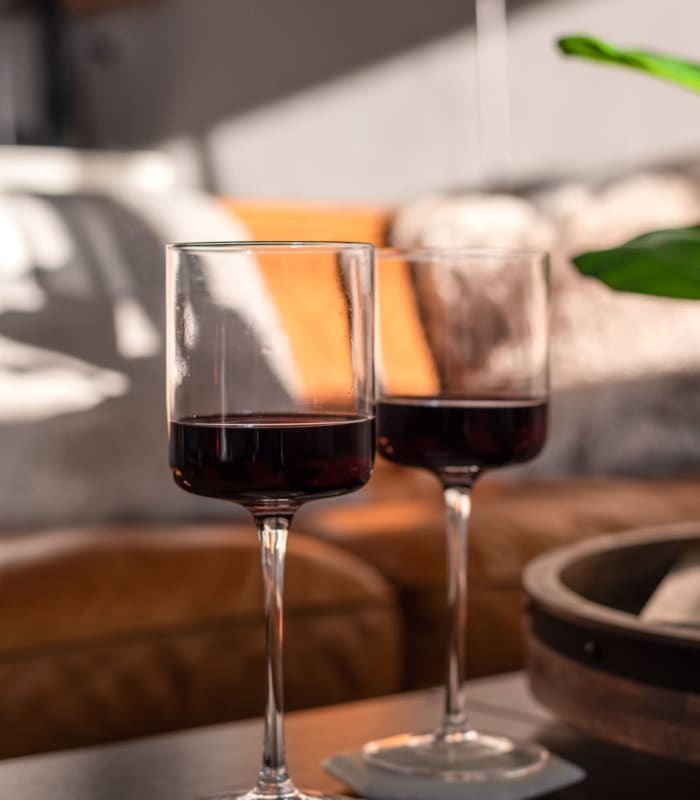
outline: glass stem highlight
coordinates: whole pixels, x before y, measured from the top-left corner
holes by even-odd
[[[283,797],[294,794],[295,790],[288,773],[285,750],[283,715],[283,593],[286,546],[291,516],[256,516],[261,551],[265,600],[267,667],[267,696],[264,726],[262,763],[256,791],[271,797]]]
[[[447,517],[446,530],[447,556],[448,624],[444,718],[438,735],[443,739],[463,735],[471,730],[466,715],[463,694],[463,685],[465,678],[465,643],[467,616],[467,582],[468,526],[471,508],[471,482],[467,485],[447,485],[444,490]]]

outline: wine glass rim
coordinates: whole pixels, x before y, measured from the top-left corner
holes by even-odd
[[[363,250],[374,249],[374,244],[363,242],[313,240],[233,240],[231,241],[201,241],[179,242],[166,244],[166,250],[218,253],[219,252],[282,252],[296,250],[312,250],[321,252],[334,251]]]
[[[443,258],[464,257],[484,260],[509,258],[524,259],[540,258],[545,260],[549,258],[549,253],[545,250],[522,248],[494,247],[454,246],[436,247],[426,246],[404,247],[384,247],[376,249],[375,254],[377,259],[394,257],[409,260],[439,260]]]

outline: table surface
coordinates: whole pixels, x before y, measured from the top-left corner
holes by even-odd
[[[251,787],[256,777],[261,743],[261,720],[250,720],[109,745],[0,762],[0,797],[4,800],[196,800],[232,787]],[[525,678],[520,673],[472,681],[466,686],[470,719],[480,728],[538,740],[559,755],[583,767],[589,775],[583,783],[546,796],[552,800],[611,800],[615,798],[697,800],[700,796],[700,768],[632,752],[584,737],[554,718],[528,694]],[[334,752],[354,748],[371,738],[403,731],[432,729],[439,717],[442,695],[437,689],[288,714],[287,724],[288,755],[292,777],[300,787],[339,792],[342,787],[322,770],[321,760]]]

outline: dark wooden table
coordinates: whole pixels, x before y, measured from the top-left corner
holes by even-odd
[[[0,762],[0,799],[5,800],[196,800],[233,786],[250,787],[256,777],[261,743],[261,723],[255,720],[188,731],[119,744]],[[529,696],[523,676],[509,675],[470,682],[467,693],[471,718],[478,727],[540,741],[556,753],[582,766],[589,773],[585,782],[548,796],[552,800],[599,800],[648,799],[698,800],[700,796],[700,768],[638,754],[583,737],[551,716]],[[302,787],[338,791],[341,786],[322,771],[321,760],[333,752],[354,747],[371,738],[401,731],[430,729],[439,717],[441,693],[432,690],[289,714],[287,732],[290,768],[295,782]]]

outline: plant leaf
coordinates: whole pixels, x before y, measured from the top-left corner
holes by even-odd
[[[597,278],[610,287],[617,290],[682,299],[700,299],[700,226],[662,230],[643,234],[616,248],[585,253],[575,257],[573,261],[583,275]]]
[[[568,36],[558,39],[558,46],[564,54],[582,57],[607,63],[625,66],[646,72],[696,92],[700,92],[700,64],[675,57],[647,51],[621,50],[601,40],[586,36]]]

